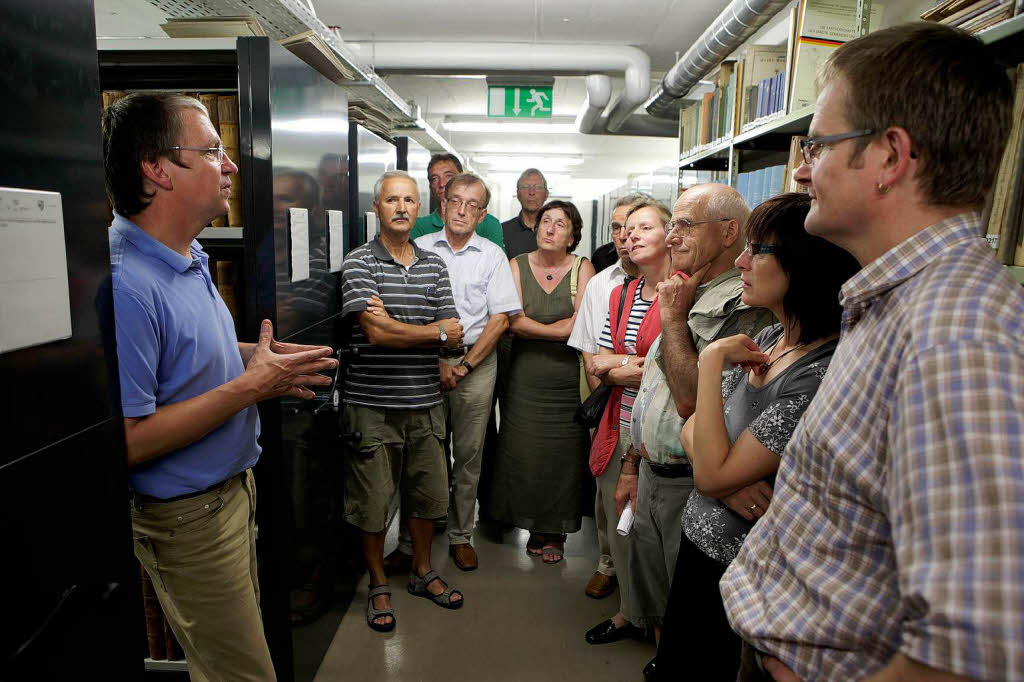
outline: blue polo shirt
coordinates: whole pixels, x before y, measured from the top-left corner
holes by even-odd
[[[195,240],[190,246],[191,258],[186,258],[150,236],[132,222],[116,214],[109,230],[112,284],[122,409],[125,417],[143,417],[154,413],[158,406],[176,403],[201,395],[238,377],[244,370],[231,317],[211,279],[207,255]],[[256,407],[246,408],[196,442],[133,469],[129,475],[132,489],[162,499],[204,490],[254,465],[261,451],[257,442],[260,426]]]

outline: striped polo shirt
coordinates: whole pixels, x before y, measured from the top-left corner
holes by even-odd
[[[441,403],[438,347],[392,348],[371,345],[355,314],[365,311],[367,299],[376,294],[382,300],[389,315],[398,322],[423,326],[444,319],[458,317],[446,266],[441,258],[410,243],[415,257],[408,267],[396,262],[377,237],[372,242],[353,249],[347,256],[342,267],[342,314],[351,326],[351,344],[359,353],[348,366],[344,399],[348,404],[399,409],[424,409]]]

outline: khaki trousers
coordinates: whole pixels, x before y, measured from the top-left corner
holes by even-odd
[[[628,429],[620,429],[618,443],[605,471],[597,479],[596,514],[599,521],[602,516],[605,524],[605,534],[616,574],[618,579],[619,611],[628,617],[629,612],[629,586],[628,561],[630,536],[620,536],[616,530],[619,518],[615,508],[614,494],[620,470],[620,458],[628,448],[630,437]]]
[[[273,681],[276,677],[264,634],[260,611],[255,544],[255,517],[256,493],[252,471],[247,471],[228,480],[217,489],[183,500],[171,502],[152,502],[133,495],[131,512],[135,553],[149,574],[166,617],[185,654],[190,677],[193,682],[219,682],[224,680]]]
[[[483,450],[497,372],[496,352],[492,352],[464,378],[459,381],[454,390],[443,393],[443,402],[452,439],[452,463],[450,479],[450,500],[447,524],[450,545],[470,543],[475,524],[476,499],[480,479]],[[403,524],[400,533],[399,549],[411,555],[411,537]],[[458,365],[463,358],[441,359],[452,365]]]

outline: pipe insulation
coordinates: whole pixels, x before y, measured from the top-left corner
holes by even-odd
[[[665,75],[660,85],[645,105],[646,111],[653,116],[675,120],[678,116],[678,100],[685,95],[705,76],[781,10],[789,4],[789,0],[733,0],[671,69]]]
[[[538,43],[406,42],[346,42],[347,46],[374,68],[410,72],[429,70],[443,70],[449,73],[531,73],[569,76],[606,74],[610,72],[624,74],[625,86],[607,116],[608,131],[616,132],[650,94],[650,61],[646,53],[634,47],[604,44]],[[591,100],[580,113],[580,120],[595,122],[599,118],[588,111],[597,107],[597,101]]]

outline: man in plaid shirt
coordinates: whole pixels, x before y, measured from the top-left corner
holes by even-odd
[[[842,287],[843,323],[839,345],[826,378],[784,453],[769,511],[754,528],[720,584],[732,627],[747,641],[740,679],[811,680],[917,680],[1024,679],[1024,338],[1024,293],[990,251],[978,211],[994,178],[1009,131],[1011,91],[1006,74],[977,39],[943,25],[919,23],[881,30],[841,46],[829,57],[797,180],[815,197],[805,228],[850,251],[864,267]]]

